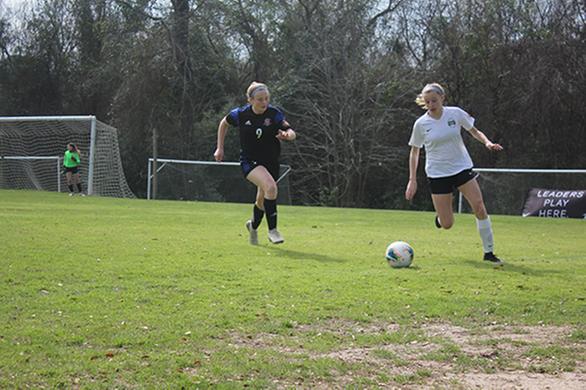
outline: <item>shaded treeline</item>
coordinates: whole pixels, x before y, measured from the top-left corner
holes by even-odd
[[[414,119],[423,112],[412,101],[424,84],[435,80],[447,86],[449,103],[462,106],[477,118],[477,126],[506,148],[504,153],[490,154],[468,137],[466,141],[477,167],[585,168],[586,134],[586,9],[583,1],[466,0],[462,1],[282,0],[42,0],[17,13],[0,13],[0,115],[92,114],[119,129],[123,161],[129,183],[139,196],[145,192],[147,158],[151,155],[153,129],[159,134],[159,157],[210,160],[215,146],[217,124],[230,107],[244,103],[244,89],[253,80],[264,81],[272,88],[274,104],[283,108],[300,137],[294,144],[285,146],[283,160],[295,167],[291,180],[293,197],[298,203],[364,207],[406,207],[403,195],[407,177],[407,144]],[[228,159],[237,160],[237,137],[232,133],[227,144]],[[428,198],[422,191],[415,200],[415,207],[429,208]]]

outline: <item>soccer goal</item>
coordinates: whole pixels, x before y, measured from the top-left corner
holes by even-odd
[[[147,199],[152,199],[155,192],[157,199],[180,200],[192,200],[226,202],[249,203],[253,202],[256,196],[256,187],[243,178],[239,162],[224,162],[168,159],[156,159],[156,191],[153,187],[154,172],[153,167],[155,163],[153,158],[148,159]],[[279,177],[277,181],[279,186],[278,199],[279,204],[291,204],[289,177],[291,167],[281,163]]]
[[[122,166],[116,129],[97,120],[95,116],[22,116],[18,117],[0,117],[0,189],[33,189],[59,192],[65,187],[65,176],[61,174],[61,162],[68,143],[75,143],[81,151],[82,163],[80,167],[81,180],[89,195],[94,195],[118,197],[135,197],[127,183]]]
[[[524,169],[502,168],[474,168],[473,170],[479,173],[478,181],[481,188],[484,200],[489,214],[499,214],[522,215],[524,204],[529,192],[533,188],[539,188],[561,190],[586,190],[586,169]],[[470,208],[460,192],[458,198],[458,212],[471,212]]]

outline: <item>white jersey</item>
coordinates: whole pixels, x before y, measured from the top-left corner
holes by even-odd
[[[433,178],[437,178],[451,176],[457,174],[462,171],[473,167],[473,163],[464,144],[461,134],[461,128],[468,130],[474,126],[474,118],[459,107],[443,107],[443,112],[441,118],[436,120],[426,113],[416,120],[409,143],[410,146],[414,146],[420,148],[424,146],[426,151],[426,161],[425,170],[428,177]]]

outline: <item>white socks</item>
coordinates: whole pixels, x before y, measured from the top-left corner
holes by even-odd
[[[482,220],[476,219],[477,225],[478,230],[482,241],[483,247],[485,253],[493,252],[494,248],[493,232],[491,225],[490,217],[485,218],[487,219]]]

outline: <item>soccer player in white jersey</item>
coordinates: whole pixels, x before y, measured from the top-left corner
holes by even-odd
[[[491,222],[486,210],[480,188],[476,179],[478,175],[472,171],[473,163],[464,144],[461,134],[462,127],[490,151],[501,151],[503,146],[491,142],[484,133],[474,126],[474,118],[459,107],[444,106],[445,98],[444,88],[436,83],[426,85],[416,99],[416,103],[427,110],[414,124],[409,144],[411,148],[409,160],[409,180],[405,193],[406,200],[412,200],[417,190],[417,172],[420,150],[424,146],[426,150],[426,161],[425,170],[431,190],[433,204],[436,211],[435,225],[439,228],[450,229],[454,224],[453,201],[453,193],[456,188],[462,193],[470,205],[476,217],[477,227],[482,241],[484,253],[483,259],[497,265],[504,264],[494,253],[494,243]]]

